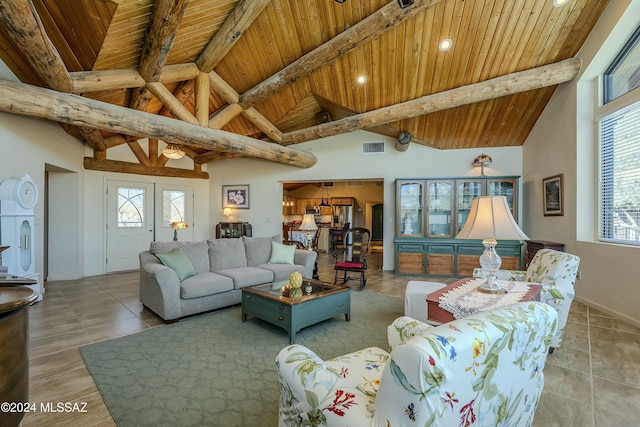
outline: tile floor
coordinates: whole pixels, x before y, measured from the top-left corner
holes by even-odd
[[[163,324],[161,320],[141,305],[138,298],[138,273],[132,272],[87,278],[75,281],[49,282],[44,300],[30,307],[30,402],[87,402],[86,413],[29,413],[23,420],[24,427],[41,426],[111,426],[115,425],[79,353],[79,346],[130,334]],[[598,426],[624,426],[637,425],[637,415],[640,411],[640,330],[574,301],[563,345],[549,356],[545,370],[545,387],[533,426]],[[402,298],[406,283],[414,278],[381,271],[381,253],[371,254],[366,290]],[[319,266],[320,279],[328,281],[333,280],[332,259],[328,254],[321,254]]]

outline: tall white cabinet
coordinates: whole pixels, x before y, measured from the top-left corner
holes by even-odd
[[[34,181],[26,174],[23,178],[12,178],[4,179],[0,184],[0,245],[10,247],[2,253],[2,265],[7,266],[9,274],[36,280],[36,284],[28,286],[38,294],[37,302],[41,300],[44,291],[39,279],[39,275],[35,270],[34,208],[38,200],[38,190]]]

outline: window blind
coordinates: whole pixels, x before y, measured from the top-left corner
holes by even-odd
[[[599,124],[600,132],[600,158],[601,166],[600,211],[601,215],[600,224],[600,240],[614,241],[640,245],[640,101],[623,109],[617,111],[601,119]]]

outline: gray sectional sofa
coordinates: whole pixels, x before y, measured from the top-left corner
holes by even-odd
[[[178,320],[182,317],[241,303],[241,291],[243,287],[283,280],[287,280],[292,272],[299,271],[305,277],[312,277],[314,265],[317,255],[315,251],[301,250],[282,245],[280,234],[272,237],[247,237],[198,241],[152,242],[149,251],[144,251],[139,254],[140,266],[140,299],[143,305],[154,312],[166,321]],[[160,258],[164,259],[167,265]]]

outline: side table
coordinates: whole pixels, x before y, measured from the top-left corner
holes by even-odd
[[[473,280],[478,280],[478,278],[471,277],[462,279],[432,293],[427,296],[427,304],[428,308],[427,312],[429,321],[436,323],[446,323],[454,320],[454,314],[440,307],[440,297],[448,292],[453,290]],[[541,285],[537,284],[527,283],[529,288],[527,293],[519,299],[519,302],[534,301],[539,301],[540,297]],[[479,296],[486,298],[491,298],[501,294],[486,294],[478,292]],[[514,282],[518,284],[523,282]]]

